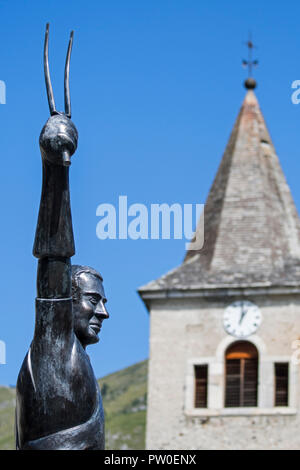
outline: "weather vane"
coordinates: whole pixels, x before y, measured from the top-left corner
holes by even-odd
[[[248,49],[248,60],[243,59],[242,62],[243,67],[248,68],[248,77],[246,81],[245,82],[245,87],[249,89],[254,89],[256,86],[256,81],[253,79],[252,74],[252,70],[258,66],[258,60],[253,60],[253,49],[257,47],[253,44],[251,37],[251,33],[249,33],[249,38],[247,42],[245,44],[247,45]]]

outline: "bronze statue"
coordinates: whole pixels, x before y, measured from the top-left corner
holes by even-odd
[[[70,202],[69,183],[69,169],[71,158],[77,147],[78,134],[75,126],[71,120],[71,113],[69,83],[69,68],[73,37],[73,31],[70,37],[65,68],[65,113],[56,111],[48,64],[48,46],[49,26],[47,24],[44,49],[44,70],[50,113],[50,117],[43,128],[39,140],[42,158],[43,178],[41,199],[33,253],[38,260],[35,332],[31,345],[22,365],[17,382],[16,415],[16,449],[47,450],[69,450],[104,449],[104,417],[100,391],[88,356],[85,351],[86,346],[97,342],[102,321],[109,316],[105,307],[106,299],[100,274],[93,269],[85,266],[71,266],[70,258],[75,254]]]

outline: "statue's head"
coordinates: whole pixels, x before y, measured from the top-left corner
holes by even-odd
[[[105,307],[107,301],[102,283],[103,280],[100,274],[92,268],[86,266],[72,265],[72,290],[73,302],[74,330],[76,335],[84,348],[88,345],[96,343],[99,341],[98,335],[101,329],[103,320],[110,317]]]

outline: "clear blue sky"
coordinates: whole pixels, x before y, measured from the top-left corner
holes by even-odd
[[[300,167],[300,107],[291,104],[291,82],[300,78],[300,1],[263,1],[136,0],[68,1],[0,0],[0,77],[7,85],[7,105],[0,105],[1,205],[1,229],[0,233],[1,273],[0,339],[7,343],[7,365],[0,365],[0,384],[15,384],[20,366],[33,335],[36,262],[31,253],[35,231],[41,186],[41,163],[38,142],[39,133],[48,116],[42,65],[42,54],[45,24],[50,21],[50,63],[57,108],[63,109],[63,70],[69,32],[75,30],[74,46],[71,64],[71,95],[74,121],[79,132],[79,145],[71,167],[71,200],[77,253],[72,262],[92,265],[103,274],[111,318],[104,324],[99,345],[89,348],[96,375],[101,376],[148,357],[149,320],[147,312],[136,292],[137,287],[161,275],[182,262],[185,241],[135,241],[117,240],[101,241],[96,238],[96,207],[101,203],[116,203],[119,195],[128,195],[128,203],[204,203],[244,95],[242,83],[246,75],[240,60],[248,55],[244,43],[250,28],[259,47],[256,52],[261,65],[255,73],[259,86],[256,92],[298,209],[300,205],[299,171]]]

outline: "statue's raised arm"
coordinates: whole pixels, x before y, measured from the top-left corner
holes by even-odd
[[[41,201],[34,245],[33,253],[39,260],[39,264],[37,280],[37,298],[49,299],[71,298],[71,282],[70,259],[75,253],[70,203],[69,180],[69,167],[71,163],[70,159],[77,147],[78,134],[75,126],[71,120],[71,110],[69,84],[69,73],[70,61],[73,39],[73,32],[71,32],[65,67],[65,114],[56,110],[50,76],[48,56],[49,26],[47,23],[44,48],[44,72],[50,113],[50,117],[42,129],[39,140],[43,169],[43,177]]]
[[[70,37],[65,68],[65,113],[56,110],[49,70],[48,53],[49,25],[47,25],[44,48],[44,69],[50,116],[41,132],[39,140],[42,158],[43,176],[41,199],[33,253],[38,260],[36,311],[36,319],[34,337],[20,371],[17,384],[16,427],[16,448],[21,449],[104,449],[104,419],[100,392],[88,357],[85,351],[87,345],[97,342],[102,321],[109,316],[105,307],[106,299],[100,274],[91,268],[80,266],[71,267],[71,258],[75,252],[70,203],[69,180],[69,169],[71,158],[77,147],[78,134],[75,126],[71,120],[71,112],[69,82],[69,70],[73,36],[73,31]]]

